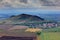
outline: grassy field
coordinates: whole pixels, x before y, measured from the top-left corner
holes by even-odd
[[[58,29],[57,31],[54,29],[53,31],[51,28],[50,30],[46,30],[41,32],[41,35],[37,37],[40,38],[40,40],[60,40],[60,29]],[[15,31],[16,33],[20,34],[20,31],[24,31],[24,30],[13,30],[12,32],[13,32],[12,34],[14,34]],[[3,34],[0,33],[0,36],[6,35],[4,34],[6,32],[3,30],[0,29],[0,32],[2,32]],[[56,28],[57,29],[57,28]],[[58,31],[59,30],[59,31]],[[56,31],[56,32],[55,31]]]
[[[41,36],[40,34],[41,40],[60,40],[60,32],[42,32]]]

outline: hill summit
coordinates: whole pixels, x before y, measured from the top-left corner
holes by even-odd
[[[25,14],[21,14],[17,15],[13,15],[8,18],[9,19],[4,20],[4,22],[2,23],[7,24],[15,24],[28,23],[33,23],[31,22],[35,23],[33,22],[39,22],[44,21],[44,19],[40,17],[35,15]]]
[[[44,19],[35,15],[23,14],[19,14],[21,15],[13,15],[9,18],[11,19],[20,20],[34,20],[32,21],[36,20],[43,21]]]

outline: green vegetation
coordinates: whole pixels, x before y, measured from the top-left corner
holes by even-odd
[[[45,29],[42,31],[47,32],[60,32],[60,27],[55,28]]]
[[[40,39],[45,40],[60,40],[60,32],[45,32],[39,36],[42,38]]]
[[[60,27],[56,28],[46,29],[42,31],[40,36],[41,38],[41,40],[60,40]]]

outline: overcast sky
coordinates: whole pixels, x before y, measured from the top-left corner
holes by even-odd
[[[0,0],[0,14],[3,13],[7,13],[5,14],[10,13],[20,13],[23,12],[21,13],[28,12],[32,12],[45,13],[55,12],[58,13],[60,12],[60,0]]]

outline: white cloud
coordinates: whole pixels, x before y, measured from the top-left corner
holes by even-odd
[[[26,3],[25,2],[20,2],[20,0],[0,0],[0,8],[42,8],[42,9],[48,9],[48,8],[50,9],[52,7],[54,9],[55,8],[57,9],[58,8],[59,9],[60,8],[60,0],[28,0],[28,2]],[[52,6],[53,6],[53,7]]]

